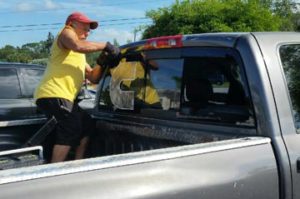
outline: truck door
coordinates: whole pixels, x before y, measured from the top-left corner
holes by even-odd
[[[281,135],[288,153],[290,164],[290,173],[285,173],[292,176],[292,198],[300,198],[300,191],[299,187],[300,183],[300,89],[300,34],[296,33],[288,33],[285,35],[264,37],[260,35],[257,36],[258,40],[261,45],[262,53],[266,63],[272,87],[276,105],[277,105],[278,117],[281,129]],[[288,161],[283,163],[288,165]],[[285,148],[281,149],[285,151]]]
[[[282,45],[279,49],[279,53],[282,66],[284,73],[284,78],[285,80],[283,85],[289,89],[282,89],[281,91],[287,96],[289,96],[289,102],[284,103],[285,106],[279,107],[286,116],[281,114],[279,117],[281,121],[282,129],[283,136],[286,143],[290,158],[292,171],[293,187],[293,192],[294,198],[300,198],[300,190],[298,189],[300,184],[300,134],[300,106],[299,89],[300,83],[299,79],[300,69],[300,58],[299,54],[300,50],[300,43],[294,44],[288,44]]]

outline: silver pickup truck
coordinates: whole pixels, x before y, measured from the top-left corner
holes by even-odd
[[[43,163],[44,145],[1,151],[0,156],[11,156],[36,150],[40,161],[36,161],[36,165],[29,165],[0,171],[0,198],[10,199],[14,198],[47,199],[62,198],[66,199],[91,198],[135,199],[146,198],[190,198],[213,199],[218,198],[235,199],[300,199],[300,116],[300,33],[217,33],[167,36],[149,39],[121,46],[123,58],[116,68],[107,68],[98,87],[95,106],[90,112],[95,122],[95,126],[85,159],[52,164]],[[22,123],[29,128],[31,123]]]

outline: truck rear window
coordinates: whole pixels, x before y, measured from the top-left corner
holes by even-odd
[[[109,71],[106,77],[103,81],[102,91],[100,95],[99,107],[106,110],[140,114],[151,117],[163,119],[180,120],[194,122],[223,123],[238,125],[254,126],[253,112],[245,75],[240,61],[235,51],[224,49],[219,49],[187,48],[175,53],[170,50],[166,50],[162,53],[158,51],[137,53],[134,60],[131,55],[130,59],[123,59],[118,67]]]

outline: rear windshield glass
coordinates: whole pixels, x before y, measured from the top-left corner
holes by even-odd
[[[182,50],[178,56],[158,56],[169,54],[167,53],[161,53],[143,52],[132,55],[128,59],[124,58],[121,62],[118,67],[108,70],[106,76],[102,82],[102,91],[100,95],[99,108],[114,111],[130,111],[136,114],[142,114],[147,116],[177,120],[182,120],[194,122],[227,123],[238,125],[254,126],[253,114],[251,102],[244,71],[237,55],[234,51],[226,49],[201,49],[192,48]]]

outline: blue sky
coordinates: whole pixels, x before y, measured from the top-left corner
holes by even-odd
[[[88,39],[92,41],[113,41],[114,37],[121,45],[134,38],[134,29],[142,25],[151,24],[151,20],[145,18],[146,11],[169,6],[175,2],[175,0],[71,0],[0,0],[0,49],[6,45],[18,46],[20,47],[24,44],[34,42],[38,42],[42,40],[46,40],[48,33],[51,32],[54,36],[61,29],[68,15],[74,11],[79,11],[84,13],[92,19],[96,20],[100,23],[100,27],[92,32]],[[136,40],[140,39],[140,33],[138,31]]]

